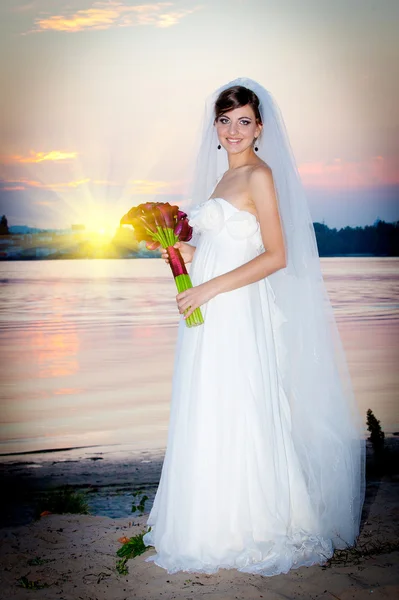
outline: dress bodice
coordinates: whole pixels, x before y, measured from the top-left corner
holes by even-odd
[[[239,209],[227,201],[222,198],[217,197],[211,198],[204,202],[193,207],[189,219],[189,223],[193,228],[194,234],[199,234],[212,237],[221,235],[225,241],[233,243],[238,241],[242,242],[246,240],[250,243],[259,254],[265,250],[262,239],[259,222],[253,213],[248,211]]]
[[[190,269],[190,275],[193,285],[197,285],[240,266],[265,251],[261,234],[259,222],[253,213],[239,209],[229,202],[219,197],[215,197],[194,206],[189,217],[189,223],[193,228],[193,236],[197,241],[197,248]],[[273,326],[277,328],[286,320],[281,310],[277,305],[274,292],[267,276],[264,280],[271,299],[270,308],[273,319]],[[250,286],[234,290],[230,295],[245,296]],[[260,283],[256,283],[251,286],[256,287]],[[206,305],[201,310],[206,311]]]

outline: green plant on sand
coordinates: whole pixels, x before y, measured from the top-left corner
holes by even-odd
[[[27,563],[30,566],[37,566],[46,564],[50,562],[53,562],[57,559],[43,559],[40,557],[35,557],[33,558],[28,560]]]
[[[18,585],[26,589],[36,589],[34,590],[41,589],[47,587],[49,587],[47,583],[42,583],[38,581],[29,580],[25,575],[17,580]]]
[[[40,501],[36,508],[36,518],[39,518],[43,513],[66,514],[90,514],[89,506],[87,502],[85,494],[76,491],[72,488],[68,486],[64,486],[61,488],[47,493]]]
[[[143,494],[138,504],[134,502],[132,504],[132,512],[141,511],[139,512],[144,513],[145,507],[145,503],[148,498],[148,496]],[[137,491],[133,493],[133,497],[135,497],[141,492]]]
[[[117,552],[117,556],[121,558],[116,562],[116,569],[119,574],[124,575],[128,574],[127,560],[136,556],[143,554],[148,548],[143,541],[143,535],[145,535],[146,531],[142,531],[142,532],[132,537],[126,542],[122,546]]]

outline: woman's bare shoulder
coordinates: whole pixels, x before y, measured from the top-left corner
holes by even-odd
[[[259,209],[259,202],[264,203],[267,197],[270,201],[271,205],[275,205],[276,203],[274,180],[271,168],[265,163],[261,164],[258,164],[251,172],[248,179],[248,189],[250,198],[253,204]]]
[[[249,177],[254,177],[252,176],[259,177],[269,177],[272,175],[272,171],[269,165],[264,161],[260,159],[259,160],[260,162],[252,166],[251,170],[249,172]]]

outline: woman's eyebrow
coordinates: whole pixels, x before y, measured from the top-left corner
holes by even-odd
[[[243,116],[239,117],[238,116],[238,120],[244,119],[244,118],[251,121],[252,119],[251,117]],[[228,118],[231,118],[226,116],[228,115],[225,114],[221,114],[219,118],[223,117]]]

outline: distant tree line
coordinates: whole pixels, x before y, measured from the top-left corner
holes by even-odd
[[[398,239],[399,225],[399,221],[390,223],[377,219],[373,225],[362,227],[347,227],[339,229],[329,227],[323,223],[313,222],[315,231],[319,254],[321,257],[357,254],[369,254],[379,256],[399,256],[399,244]],[[123,256],[123,249],[126,245],[126,252],[130,252],[133,241],[132,233],[128,233],[132,239],[128,239],[129,244],[125,244],[126,240],[120,240],[121,232],[119,235],[115,235],[113,242],[118,246],[118,250]],[[0,235],[9,235],[9,229],[6,216],[4,214],[0,220]]]
[[[317,243],[320,256],[332,256],[354,254],[370,254],[378,256],[399,256],[399,250],[398,236],[399,230],[399,221],[392,223],[387,223],[381,220],[377,220],[372,226],[358,227],[346,227],[338,230],[335,228],[331,229],[327,225],[315,222],[314,225]]]
[[[8,223],[7,219],[5,215],[3,215],[0,220],[0,235],[8,235],[9,233]]]

